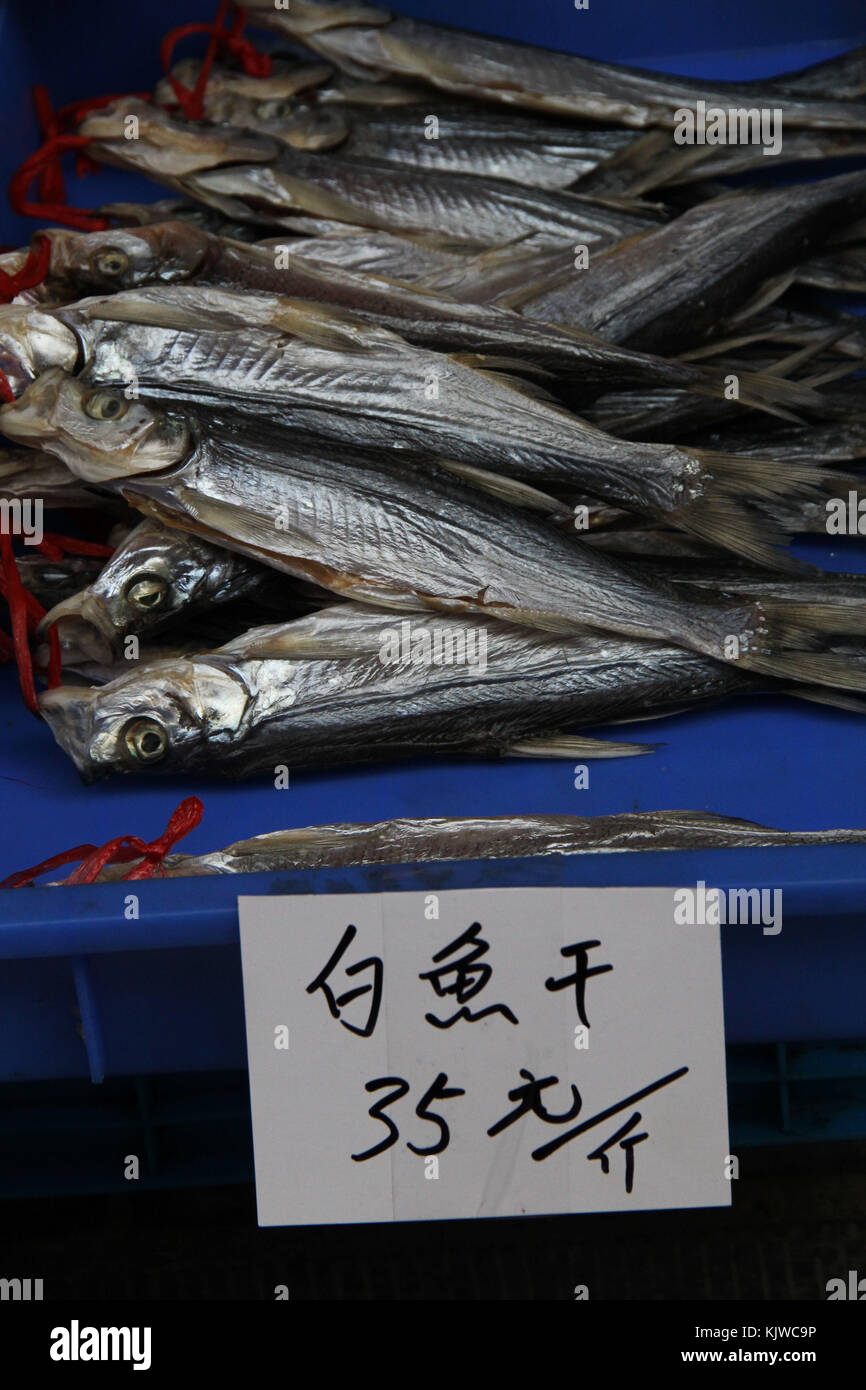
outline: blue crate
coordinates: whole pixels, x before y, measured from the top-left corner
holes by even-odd
[[[7,1087],[172,1074],[227,1076],[245,1065],[236,894],[542,884],[592,885],[709,883],[783,888],[786,926],[776,939],[747,928],[723,929],[727,1041],[762,1045],[866,1037],[866,958],[860,941],[866,888],[866,846],[832,848],[582,857],[567,861],[474,863],[139,884],[141,920],[126,922],[119,887],[26,890],[0,896],[0,1081]],[[665,745],[653,757],[592,766],[589,789],[576,792],[568,764],[531,762],[430,762],[293,776],[291,789],[160,778],[84,787],[46,729],[22,709],[13,672],[0,670],[0,793],[3,799],[0,877],[83,839],[100,843],[122,833],[157,835],[182,795],[199,794],[206,805],[204,821],[182,846],[195,853],[277,827],[411,815],[478,815],[528,811],[603,814],[626,809],[703,808],[793,829],[865,823],[866,745],[857,716],[778,700],[755,700],[637,726],[629,736]],[[520,0],[504,0],[493,9],[479,0],[401,0],[402,11],[607,59],[713,78],[748,79],[818,61],[866,40],[863,0],[832,0],[819,8],[803,0],[682,7],[670,0],[650,6],[631,0],[578,11],[566,0],[528,7]],[[38,141],[28,86],[44,81],[56,104],[100,93],[148,88],[158,76],[158,38],[175,23],[210,18],[216,5],[194,0],[129,9],[97,0],[35,6],[0,2],[0,157],[2,182]],[[73,203],[163,196],[159,187],[116,171],[101,171],[70,192]],[[849,541],[843,547],[803,543],[798,552],[833,569],[866,570],[865,544]],[[0,206],[0,243],[20,244],[33,228]],[[749,1121],[757,1135],[768,1122],[752,1108]]]

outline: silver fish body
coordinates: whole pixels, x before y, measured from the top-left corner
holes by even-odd
[[[808,469],[789,468],[783,480],[771,466],[733,456],[706,456],[665,444],[622,443],[559,407],[529,395],[528,388],[452,356],[413,346],[391,332],[320,305],[268,295],[179,286],[122,293],[58,311],[76,331],[87,359],[82,378],[92,385],[137,383],[139,389],[168,407],[182,409],[185,403],[224,411],[230,398],[234,412],[269,420],[275,427],[301,429],[339,443],[422,451],[545,488],[565,487],[634,511],[662,515],[687,529],[715,527],[718,543],[772,559],[772,546],[752,528],[740,498],[752,488],[759,494],[821,492],[829,480]],[[737,528],[725,525],[737,511]],[[714,500],[723,502],[712,520]]]
[[[385,615],[343,604],[320,617],[253,631],[211,654],[150,664],[95,691],[64,689],[44,694],[39,708],[84,778],[145,771],[214,773],[235,778],[274,774],[275,766],[323,768],[422,755],[501,754],[510,750],[569,755],[570,743],[533,746],[531,740],[582,724],[663,713],[686,704],[761,686],[747,675],[678,649],[591,635],[559,641],[480,619],[416,615],[397,624]],[[633,745],[602,744],[599,754],[642,751]]]
[[[269,164],[235,165],[187,175],[183,185],[192,195],[237,213],[253,208],[258,217],[291,228],[297,215],[338,221],[478,248],[495,246],[532,236],[540,249],[584,245],[595,251],[614,246],[658,224],[658,218],[632,212],[569,192],[534,189],[528,192],[504,179],[399,165],[383,160],[349,158],[334,154],[291,150]]]
[[[301,43],[352,75],[365,78],[422,80],[445,91],[532,109],[617,123],[640,128],[652,125],[674,126],[677,111],[703,98],[709,106],[754,106],[757,100],[782,107],[786,125],[836,129],[864,128],[864,110],[853,102],[816,99],[794,93],[798,80],[789,91],[764,84],[711,83],[588,60],[574,55],[437,26],[390,13],[387,9],[317,0],[292,0],[291,10],[276,10],[269,0],[254,0],[248,8],[258,22]]]
[[[520,184],[552,190],[569,188],[636,140],[629,131],[577,126],[470,100],[436,101],[431,109],[431,95],[421,87],[401,91],[373,82],[365,88],[344,78],[325,84],[333,69],[323,64],[275,65],[264,84],[216,64],[211,67],[204,95],[204,114],[209,120],[258,131],[298,148],[338,148],[347,157],[379,160],[433,170],[507,179]],[[202,70],[198,60],[185,60],[172,70],[187,87],[194,86]],[[156,100],[172,100],[173,94],[166,79],[155,90]]]
[[[702,811],[660,810],[591,817],[533,814],[492,817],[440,818],[402,818],[369,824],[347,823],[281,830],[233,843],[222,850],[196,856],[177,854],[167,856],[162,867],[168,877],[335,868],[369,864],[407,864],[443,861],[645,851],[738,849],[838,844],[862,845],[866,840],[866,828],[801,831],[776,830],[753,822]],[[111,881],[129,872],[128,864],[103,870],[101,881]]]
[[[93,392],[73,378],[47,372],[19,401],[0,410],[0,429],[12,437],[38,439],[90,477],[109,478],[137,508],[344,596],[397,609],[428,607],[485,614],[554,631],[579,630],[589,625],[641,638],[663,638],[723,660],[736,633],[737,661],[760,668],[775,641],[761,605],[695,603],[680,591],[645,585],[635,574],[517,508],[501,503],[432,463],[408,465],[403,454],[342,448],[282,432],[275,436],[253,421],[188,414],[170,417],[140,401],[118,415],[111,399],[95,396],[101,418],[93,419]],[[798,653],[795,662],[814,665],[817,660]]]
[[[340,152],[289,147],[269,137],[225,126],[178,121],[145,102],[123,101],[87,115],[78,132],[93,142],[90,151],[95,159],[140,171],[232,217],[306,230],[328,220],[430,238],[480,249],[531,236],[542,246],[572,247],[577,242],[600,250],[659,223],[659,214],[633,213],[613,203],[565,191],[523,188],[507,180],[394,164],[384,160],[342,157]],[[139,121],[138,139],[125,139],[126,123],[132,115]]]
[[[527,362],[563,382],[570,396],[584,396],[616,382],[691,387],[707,394],[724,393],[724,374],[631,352],[594,336],[546,325],[494,306],[467,303],[372,273],[360,274],[333,264],[326,267],[310,261],[301,238],[296,245],[268,247],[239,243],[181,223],[167,223],[133,231],[128,229],[86,234],[63,231],[45,232],[51,243],[51,282],[65,293],[97,294],[107,290],[127,290],[150,284],[182,283],[279,294],[332,305],[395,333],[414,345],[440,351],[513,356],[517,370]],[[778,389],[788,404],[797,403],[797,391],[783,383],[768,383],[768,396]],[[741,382],[742,396],[749,399],[749,381]]]
[[[649,352],[681,351],[706,339],[728,315],[741,308],[767,278],[792,266],[835,228],[860,219],[866,209],[866,172],[857,172],[790,189],[747,191],[699,205],[666,226],[639,237],[601,259],[592,274],[576,286],[572,276],[559,275],[543,292],[527,292],[524,311],[552,322],[573,323],[613,340]]]

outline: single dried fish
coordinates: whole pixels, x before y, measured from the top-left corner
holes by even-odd
[[[791,188],[740,191],[699,205],[663,227],[647,232],[596,260],[590,274],[576,278],[570,265],[548,278],[546,289],[537,284],[524,287],[519,308],[547,321],[578,325],[609,339],[647,352],[679,353],[718,332],[719,324],[746,304],[771,276],[780,276],[839,227],[862,218],[866,204],[866,170]]]
[[[866,828],[780,831],[753,822],[702,811],[662,810],[591,817],[533,814],[492,817],[397,819],[370,824],[345,823],[277,831],[233,843],[222,850],[196,856],[180,854],[168,855],[161,866],[168,877],[347,867],[368,864],[407,864],[443,861],[662,850],[704,850],[783,847],[796,845],[859,844],[866,842]],[[113,881],[129,872],[129,864],[104,869],[97,881]]]
[[[612,718],[642,718],[721,696],[766,688],[767,683],[688,652],[606,637],[550,639],[508,625],[467,617],[414,616],[395,626],[394,618],[349,604],[291,623],[255,629],[212,653],[145,664],[98,689],[58,688],[42,695],[39,707],[59,742],[87,781],[112,773],[203,772],[233,777],[272,776],[276,766],[325,768],[381,759],[453,754],[561,757],[620,757],[652,752],[652,746],[562,736],[561,729]]]
[[[365,79],[419,79],[445,91],[532,109],[636,126],[675,125],[677,112],[703,98],[709,106],[753,106],[757,103],[781,107],[786,127],[866,129],[866,113],[858,103],[826,99],[821,89],[835,68],[822,64],[817,76],[811,68],[790,77],[789,88],[773,83],[713,83],[598,62],[572,55],[443,27],[392,14],[388,9],[347,0],[293,0],[289,9],[275,9],[272,0],[252,0],[247,8],[257,22],[298,42],[351,75]],[[863,62],[855,53],[850,60],[854,75],[840,76],[844,91],[859,93]],[[844,61],[831,60],[843,72]],[[811,95],[812,82],[820,95]]]
[[[147,513],[350,598],[395,609],[430,608],[479,614],[557,632],[595,628],[644,639],[662,639],[763,674],[848,689],[866,689],[866,675],[841,655],[802,649],[813,644],[815,632],[835,632],[833,606],[818,605],[791,628],[772,600],[718,602],[674,586],[646,583],[637,573],[519,509],[498,501],[430,462],[422,469],[385,452],[346,451],[284,432],[273,434],[249,417],[236,422],[192,413],[171,415],[52,370],[0,412],[0,431],[57,452],[83,476],[113,482],[128,500]]]

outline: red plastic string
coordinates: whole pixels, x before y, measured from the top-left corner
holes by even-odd
[[[160,59],[179,106],[188,119],[199,120],[204,116],[204,93],[217,52],[220,46],[238,61],[247,75],[259,77],[269,76],[271,69],[271,60],[268,55],[259,53],[249,41],[240,37],[246,22],[246,11],[241,7],[234,4],[234,18],[231,31],[224,28],[230,0],[221,0],[213,24],[192,23],[177,27],[167,33],[161,44]],[[175,47],[181,40],[195,34],[210,34],[210,41],[194,89],[189,89],[176,78],[170,68]]]
[[[55,533],[46,533],[36,548],[48,559],[58,562],[67,554],[109,559],[114,553],[113,546],[80,540]]]
[[[60,161],[64,154],[74,151],[79,178],[97,167],[84,151],[93,139],[71,132],[69,126],[77,126],[88,112],[122,99],[122,95],[116,94],[70,103],[54,110],[47,89],[40,85],[33,88],[33,98],[44,143],[17,170],[9,184],[9,199],[14,211],[23,216],[32,216],[84,231],[100,231],[110,227],[110,221],[86,209],[69,207]],[[266,77],[271,71],[271,57],[257,51],[250,41],[241,37],[246,21],[246,12],[240,5],[231,5],[234,13],[231,29],[224,27],[231,0],[220,0],[214,22],[189,24],[171,30],[161,43],[160,57],[179,106],[189,119],[202,119],[204,112],[204,94],[217,51],[221,47],[234,57],[249,76]],[[210,40],[194,89],[188,90],[170,71],[171,58],[178,42],[189,35],[207,33]],[[38,202],[28,197],[33,180],[37,180]],[[132,93],[148,101],[151,93]]]
[[[12,387],[5,373],[0,368],[0,398],[5,403],[12,403],[16,398]]]
[[[201,119],[203,112],[203,96],[212,66],[215,59],[219,40],[229,8],[229,0],[220,0],[215,19],[212,25],[190,24],[173,29],[164,37],[160,50],[160,59],[178,103],[188,119]],[[170,66],[174,48],[181,39],[195,33],[208,32],[211,37],[194,89],[188,89],[171,73]]]
[[[30,868],[10,875],[0,883],[0,888],[16,888],[28,884],[41,875],[69,863],[82,861],[77,869],[65,880],[66,884],[92,883],[110,862],[124,863],[134,859],[143,860],[124,876],[124,882],[151,877],[174,845],[200,824],[204,809],[202,801],[193,795],[183,800],[173,813],[163,834],[148,843],[133,835],[120,836],[100,848],[90,844],[82,845],[53,856]]]
[[[31,184],[50,163],[69,151],[81,151],[92,143],[92,138],[70,133],[53,136],[23,162],[13,176],[9,186],[9,199],[14,211],[23,216],[31,216],[60,223],[78,230],[93,231],[106,230],[110,225],[109,220],[84,209],[71,208],[59,201],[33,201],[28,195]]]
[[[32,713],[37,714],[38,710],[28,638],[28,623],[27,596],[19,577],[12,547],[11,536],[4,532],[0,534],[0,557],[3,573],[3,588],[10,610],[14,656],[18,667],[19,682],[24,703]]]
[[[32,96],[43,144],[62,133],[63,128],[58,114],[54,111],[47,88],[42,84],[32,87]],[[66,203],[67,199],[61,165],[59,159],[45,166],[40,172],[38,182],[38,191],[41,201],[51,203]]]
[[[24,290],[33,288],[45,279],[50,265],[51,246],[47,238],[39,237],[31,247],[24,263],[19,271],[13,274],[0,270],[0,300],[7,303],[11,301]],[[15,397],[4,373],[0,385],[0,393],[4,401],[11,401]]]
[[[0,592],[9,604],[12,636],[4,642],[4,656],[16,660],[22,697],[28,710],[38,717],[39,713],[34,681],[34,670],[28,634],[36,631],[46,612],[37,599],[24,588],[19,575],[12,545],[12,537],[7,533],[0,533]],[[49,689],[61,684],[62,658],[59,637],[53,625],[49,630],[49,664],[45,674]]]

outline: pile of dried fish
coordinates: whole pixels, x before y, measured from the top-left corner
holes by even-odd
[[[866,686],[866,579],[806,570],[784,547],[797,532],[822,529],[840,498],[858,514],[866,439],[866,334],[859,319],[814,291],[866,291],[866,167],[850,167],[866,150],[866,54],[862,51],[765,83],[704,85],[439,29],[363,4],[295,0],[287,11],[253,0],[254,19],[292,45],[262,78],[218,62],[208,74],[202,121],[171,112],[172,86],[90,110],[79,127],[93,159],[143,172],[174,195],[155,204],[113,204],[105,231],[40,230],[33,247],[49,251],[46,279],[0,310],[0,366],[12,397],[0,410],[0,496],[101,511],[123,526],[110,561],[26,561],[21,576],[49,609],[41,629],[58,633],[65,680],[40,696],[40,711],[84,779],[143,771],[273,776],[275,767],[330,767],[421,755],[619,757],[653,747],[574,733],[740,695],[784,694],[859,711]],[[484,855],[680,843],[670,825],[599,827],[546,820],[520,834],[481,827]],[[771,109],[774,140],[680,141],[682,110],[701,107]],[[784,187],[726,184],[729,175],[845,158],[844,171]],[[383,862],[381,828],[338,827],[356,862]],[[473,837],[442,822],[420,830],[424,858],[441,857]],[[217,872],[241,859],[271,864],[271,848],[246,845],[212,856]],[[317,862],[307,847],[280,840],[273,865]],[[777,843],[778,834],[732,821],[733,843]],[[187,60],[173,76],[192,87],[200,68]],[[1,258],[10,274],[27,260],[24,249]],[[710,845],[729,825],[707,821]]]

